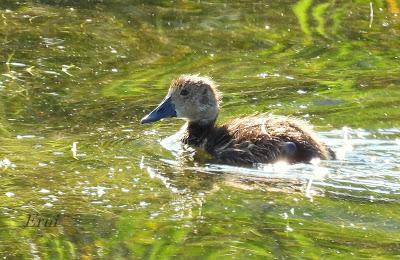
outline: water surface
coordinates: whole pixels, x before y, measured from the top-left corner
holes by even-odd
[[[399,1],[271,1],[230,3],[225,1],[54,1],[50,0],[20,1],[7,0],[0,3],[0,255],[6,258],[162,258],[294,258],[365,258],[369,257],[394,258],[400,256],[400,40]],[[336,151],[339,160],[293,165],[258,165],[248,168],[212,164],[202,152],[182,148],[170,136],[180,128],[182,121],[170,120],[143,126],[138,121],[164,97],[171,80],[182,73],[197,73],[212,76],[224,94],[220,122],[255,112],[297,116],[311,122],[322,139]],[[25,227],[30,216],[61,217],[56,227]]]

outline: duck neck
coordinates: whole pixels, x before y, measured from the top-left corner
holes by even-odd
[[[205,143],[207,138],[213,130],[215,124],[215,120],[205,123],[201,122],[189,122],[187,123],[186,132],[182,140],[185,144],[196,146],[201,146]]]

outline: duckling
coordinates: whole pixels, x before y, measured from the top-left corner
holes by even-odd
[[[183,75],[173,81],[165,98],[156,108],[141,120],[142,124],[154,122],[164,118],[175,117],[184,119],[188,122],[184,126],[185,131],[181,141],[185,144],[203,149],[215,158],[218,162],[239,165],[246,165],[258,163],[272,163],[282,160],[292,163],[308,162],[314,158],[327,159],[334,159],[334,152],[318,139],[307,123],[299,119],[275,115],[249,116],[232,120],[220,126],[216,126],[216,120],[220,110],[221,96],[216,84],[211,78],[197,75]]]

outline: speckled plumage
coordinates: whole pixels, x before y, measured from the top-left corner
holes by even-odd
[[[143,119],[142,123],[154,122],[166,117],[176,117],[186,119],[187,123],[186,130],[182,139],[183,143],[203,149],[210,154],[218,161],[223,163],[238,164],[271,163],[282,160],[292,163],[303,162],[308,162],[314,158],[329,159],[334,157],[333,151],[320,141],[307,123],[296,118],[270,115],[255,115],[236,119],[219,126],[215,124],[219,111],[221,96],[215,83],[209,78],[196,75],[183,75],[172,82],[168,93],[162,104]],[[288,147],[295,147],[290,151]]]

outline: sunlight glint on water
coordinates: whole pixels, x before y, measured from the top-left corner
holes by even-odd
[[[324,141],[331,146],[338,156],[337,160],[323,161],[317,159],[308,164],[300,164],[290,165],[284,162],[278,162],[274,164],[259,165],[255,168],[213,164],[208,164],[203,167],[186,167],[192,169],[212,174],[219,173],[240,175],[249,178],[255,177],[262,178],[266,181],[270,179],[281,178],[304,181],[304,192],[306,196],[311,197],[313,193],[312,189],[313,185],[322,188],[327,187],[334,188],[341,193],[345,193],[349,196],[359,197],[361,193],[366,193],[362,197],[368,200],[374,193],[381,194],[400,194],[400,183],[393,182],[391,178],[395,176],[400,180],[399,162],[400,156],[400,149],[398,141],[392,139],[390,135],[399,134],[399,129],[382,129],[378,131],[380,139],[374,138],[377,133],[371,133],[362,129],[352,129],[344,126],[343,129],[320,133]],[[182,154],[193,153],[193,149],[180,145],[180,132],[162,140],[160,144],[175,155],[177,160],[162,159],[173,167],[182,167],[179,161]]]
[[[304,0],[282,1],[101,1],[43,0],[31,1],[1,0],[0,8],[0,258],[13,259],[140,259],[257,258],[264,259],[373,258],[392,259],[400,254],[400,163],[399,5],[397,1],[316,1]],[[184,72],[212,76],[224,94],[219,117],[220,122],[256,113],[270,113],[307,119],[339,156],[338,160],[292,165],[284,163],[239,167],[212,163],[207,155],[166,139],[180,129],[182,121],[170,120],[144,126],[138,121],[164,98],[171,80]],[[25,227],[29,214],[47,218],[60,215],[63,219],[58,227]]]

